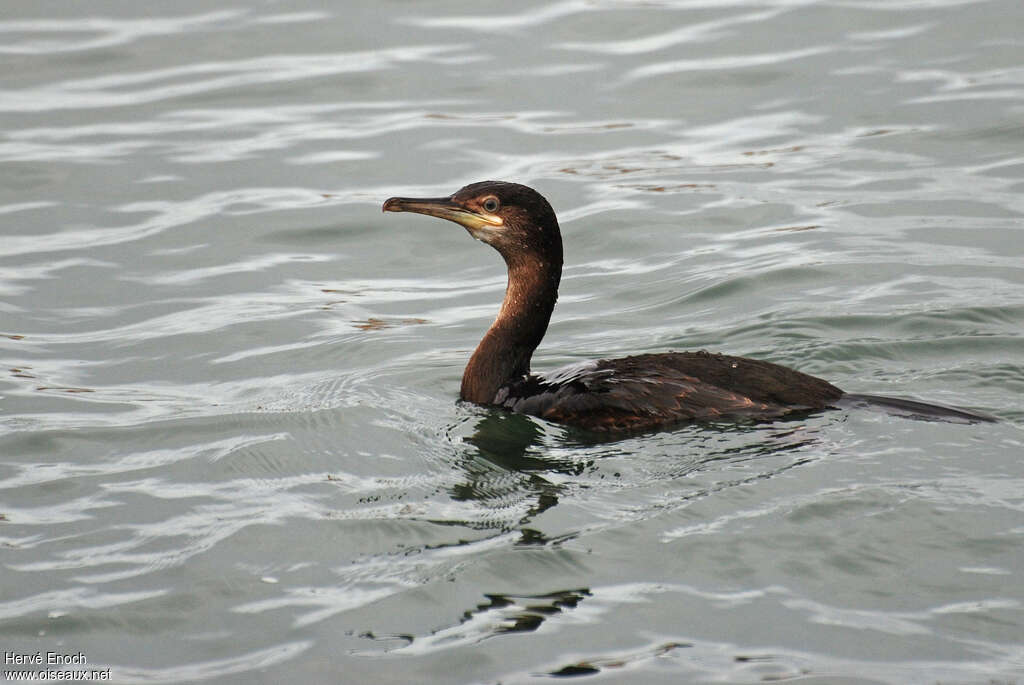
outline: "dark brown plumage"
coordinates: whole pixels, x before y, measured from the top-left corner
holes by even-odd
[[[462,379],[461,398],[596,431],[645,430],[685,420],[711,420],[725,418],[773,419],[789,414],[854,404],[870,404],[900,414],[923,418],[962,421],[989,421],[991,417],[968,411],[900,399],[848,394],[823,380],[769,362],[700,352],[671,352],[600,360],[566,367],[546,375],[530,374],[530,359],[545,333],[556,301],[562,266],[562,244],[557,218],[547,201],[533,189],[516,183],[486,181],[465,186],[450,197],[425,199],[391,198],[384,203],[384,211],[420,213],[451,220],[465,227],[472,237],[492,245],[504,258],[508,271],[508,286],[499,314],[470,359]]]
[[[604,359],[563,370],[547,377],[530,375],[507,384],[498,391],[493,403],[515,411],[593,430],[643,430],[686,419],[713,420],[725,417],[776,418],[795,412],[824,408],[843,395],[842,391],[823,380],[774,364],[757,360],[702,352],[648,354],[615,359]]]

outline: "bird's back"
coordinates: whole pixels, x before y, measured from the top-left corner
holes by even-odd
[[[793,412],[825,408],[844,394],[841,390],[823,380],[768,362],[699,351],[649,354],[590,362],[561,369],[545,376],[532,375],[504,386],[499,390],[494,403],[514,411],[597,431],[643,430],[685,420],[712,420],[722,417],[776,418]]]

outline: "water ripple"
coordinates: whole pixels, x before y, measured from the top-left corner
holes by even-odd
[[[677,60],[651,63],[627,72],[624,78],[627,82],[664,75],[695,71],[732,70],[759,66],[774,65],[794,60],[799,60],[829,52],[832,48],[828,46],[818,46],[787,51],[746,55],[735,55],[707,58]]]
[[[781,8],[777,10],[755,12],[703,22],[690,24],[669,31],[631,39],[590,43],[574,42],[567,42],[560,45],[564,49],[615,55],[634,55],[660,51],[684,44],[693,43],[710,42],[727,39],[734,34],[726,29],[733,26],[753,22],[759,22],[776,17],[785,10]]]
[[[0,44],[0,54],[35,55],[48,55],[65,52],[75,52],[120,46],[146,39],[150,37],[222,29],[230,23],[236,22],[244,13],[237,10],[224,10],[202,14],[179,17],[147,17],[143,19],[77,18],[71,20],[49,19],[16,20],[0,21],[0,34],[14,34],[13,39]],[[32,37],[33,34],[56,34],[60,39]]]
[[[384,69],[394,69],[406,63],[473,61],[462,45],[404,47],[348,53],[309,55],[275,55],[219,62],[206,62],[174,67],[72,80],[18,90],[0,90],[0,112],[50,112],[63,109],[88,109],[132,106],[248,86],[312,79],[347,73],[374,72]]]

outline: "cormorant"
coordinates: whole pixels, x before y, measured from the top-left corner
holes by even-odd
[[[494,247],[504,259],[508,270],[507,290],[497,317],[473,353],[462,378],[461,399],[479,404],[499,407],[595,431],[647,430],[686,420],[713,420],[725,417],[768,420],[796,413],[861,404],[877,405],[899,414],[922,418],[967,422],[990,421],[994,418],[966,410],[895,398],[846,393],[826,381],[773,363],[700,351],[659,353],[600,360],[568,366],[545,375],[530,374],[530,359],[544,335],[557,298],[563,260],[562,242],[556,215],[547,200],[533,189],[513,182],[485,181],[467,185],[449,197],[425,199],[394,197],[384,202],[383,211],[420,213],[449,220],[464,226],[471,236]]]

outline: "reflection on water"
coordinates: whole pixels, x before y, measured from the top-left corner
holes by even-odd
[[[487,603],[478,605],[464,613],[458,624],[434,630],[427,636],[400,635],[388,636],[378,636],[368,633],[361,636],[386,643],[393,642],[399,646],[385,648],[385,652],[397,652],[415,654],[423,654],[455,647],[476,644],[488,638],[503,634],[536,631],[551,616],[571,611],[591,594],[587,589],[577,589],[530,596],[487,595]]]
[[[515,524],[522,536],[519,544],[546,544],[553,542],[528,526],[530,521],[558,503],[558,496],[563,487],[545,478],[544,473],[549,471],[570,477],[580,475],[588,465],[567,460],[546,460],[541,449],[541,428],[527,416],[495,413],[479,420],[473,435],[466,438],[466,442],[476,447],[477,453],[456,464],[465,472],[466,480],[452,488],[451,495],[455,501],[475,500],[487,510],[501,511],[509,498],[528,499],[531,503]],[[528,452],[532,447],[540,456],[531,456]]]
[[[1012,0],[551,2],[504,8],[357,2],[338,8],[249,4],[217,9],[188,0],[162,8],[104,3],[56,8],[8,2],[0,21],[0,587],[0,634],[8,651],[79,650],[118,682],[532,682],[538,677],[611,675],[632,681],[743,682],[818,676],[877,683],[1010,681],[1023,676],[1020,558],[1024,283],[1021,4]],[[605,356],[701,348],[768,359],[823,377],[852,392],[906,396],[991,411],[1004,421],[987,427],[929,424],[868,412],[832,412],[774,424],[688,425],[673,431],[604,439],[455,402],[462,369],[506,287],[501,261],[453,228],[382,220],[379,203],[392,195],[439,195],[488,177],[538,186],[558,210],[568,257],[558,307],[534,363],[538,371]]]

